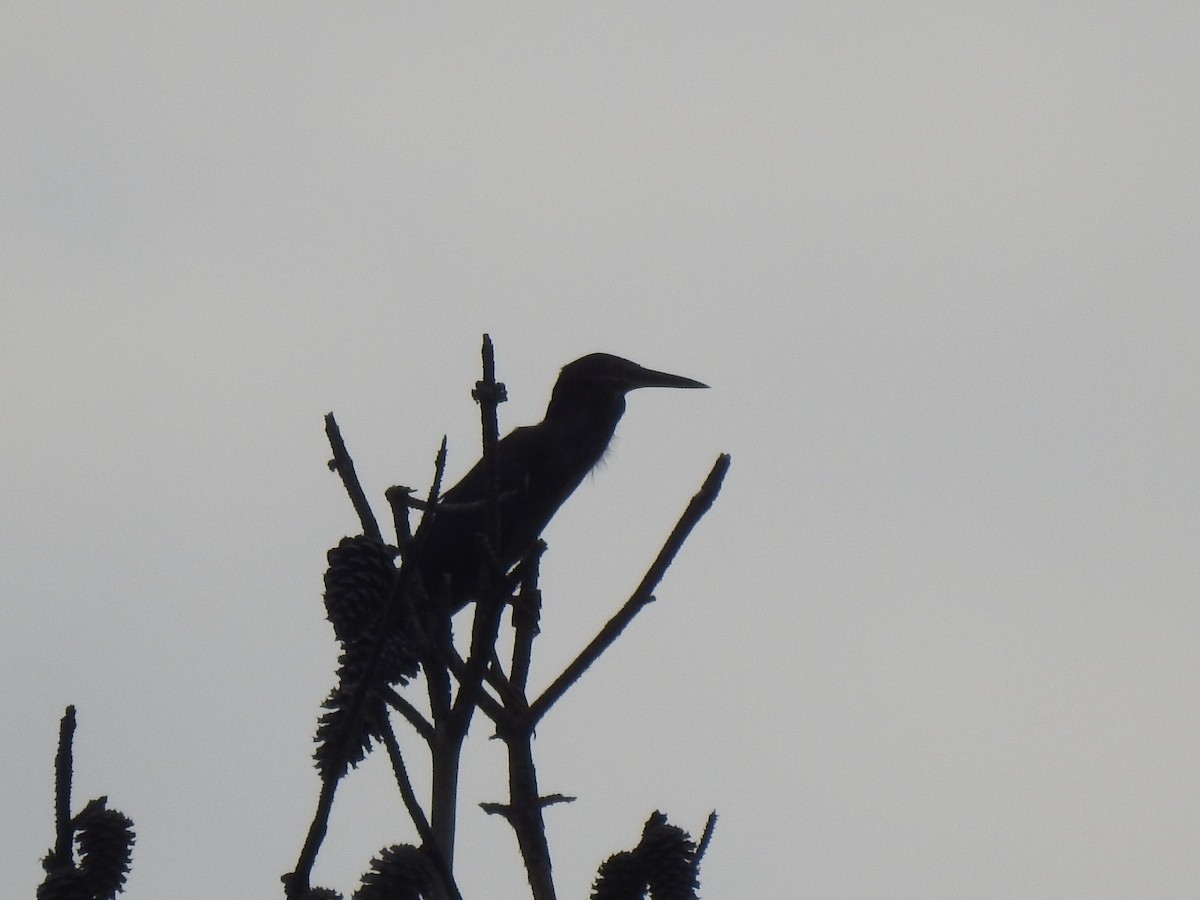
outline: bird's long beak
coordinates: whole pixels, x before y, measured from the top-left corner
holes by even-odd
[[[708,385],[693,379],[664,372],[653,370],[638,366],[636,370],[628,373],[627,390],[649,387],[685,388],[708,388]]]

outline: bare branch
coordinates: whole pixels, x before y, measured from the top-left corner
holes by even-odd
[[[60,730],[58,748],[55,760],[55,799],[56,843],[53,854],[56,864],[60,866],[70,865],[73,858],[73,835],[71,809],[71,797],[73,774],[73,739],[76,726],[76,711],[74,705],[68,705],[60,722]]]
[[[341,478],[361,523],[364,535],[383,543],[379,527],[356,473],[353,461],[345,446],[333,413],[329,412],[325,417],[326,432],[334,457],[327,463],[331,471],[337,471]]]
[[[489,802],[481,802],[479,805],[482,811],[489,815],[499,815],[507,819],[512,819],[512,807],[508,804]],[[576,797],[558,793],[538,797],[538,805],[544,808],[552,805],[576,802]]]
[[[386,703],[402,715],[413,727],[416,732],[428,743],[432,742],[434,734],[433,726],[424,718],[420,712],[390,685],[378,689],[379,694],[383,697]]]
[[[295,869],[281,878],[285,886],[286,896],[290,898],[302,898],[309,892],[311,873],[317,854],[327,832],[329,818],[339,778],[328,775],[322,778],[322,784],[316,811]]]
[[[692,866],[694,872],[698,872],[701,861],[707,850],[712,838],[717,820],[717,814],[715,810],[710,813],[706,823],[704,831],[695,853]]]
[[[443,705],[433,704],[433,709],[437,739],[434,746],[432,820],[439,847],[449,864],[453,866],[456,823],[458,776],[463,744],[476,708],[488,702],[482,683],[494,651],[504,599],[502,578],[484,576],[488,582],[476,602],[468,658],[459,675],[459,692],[447,711]],[[499,501],[497,456],[495,450],[498,439],[497,406],[506,399],[505,386],[495,380],[495,366],[493,346],[489,336],[484,334],[482,348],[483,376],[471,394],[480,405],[484,464],[488,467],[489,483],[487,514],[487,540],[493,548],[499,546]],[[453,649],[447,632],[443,646],[447,666]],[[431,689],[435,679],[430,677]]]
[[[404,486],[393,486],[385,489],[385,498],[391,507],[395,532],[397,537],[397,545],[403,554],[412,538],[412,534],[409,516],[413,501],[411,495],[415,489]]]
[[[639,612],[654,599],[652,593],[693,528],[711,507],[717,496],[730,463],[729,454],[722,454],[718,458],[701,488],[692,499],[638,587],[619,611],[530,707],[528,717],[535,725],[616,639]]]
[[[441,852],[429,822],[419,804],[393,730],[389,722],[384,731],[383,737],[405,805],[423,843],[425,852],[429,855],[448,893],[453,900],[462,900],[462,896],[456,884],[449,864]]]
[[[495,379],[494,349],[490,337],[485,333],[482,346],[483,376],[471,394],[480,406],[484,465],[488,474],[486,521],[485,557],[491,563],[485,568],[484,587],[476,602],[469,653],[460,680],[460,690],[454,704],[453,715],[454,729],[463,733],[468,729],[486,671],[494,652],[501,614],[507,595],[504,582],[504,572],[493,551],[501,546],[500,536],[498,436],[497,407],[507,399],[505,386]]]
[[[283,877],[289,897],[302,895],[308,888],[312,867],[327,831],[329,818],[337,785],[344,772],[347,747],[353,742],[364,716],[368,698],[379,686],[377,682],[386,641],[378,640],[366,667],[345,705],[348,712],[336,741],[340,765],[323,773],[321,796],[295,871]],[[378,627],[381,635],[390,634],[403,607],[412,569],[404,566],[393,582]],[[431,502],[436,499],[445,465],[446,441],[443,437],[436,463],[434,481],[430,494]],[[339,449],[347,461],[336,425],[331,414],[326,417],[327,430],[330,434],[337,464]],[[353,485],[361,492],[361,488],[353,477],[352,463],[347,470],[337,465],[345,481],[348,470]],[[368,522],[374,527],[377,541],[378,528],[372,516]],[[348,481],[347,489],[354,494]]]
[[[531,729],[524,728],[519,731],[502,733],[508,751],[509,785],[509,802],[503,814],[513,828],[523,860],[534,900],[555,900],[556,896],[543,810],[549,803],[539,793],[536,768],[533,757]]]
[[[515,635],[514,639],[513,658],[509,679],[513,687],[524,697],[530,668],[533,642],[540,632],[541,592],[537,587],[540,559],[547,546],[545,541],[539,540],[532,551],[520,565],[521,584],[520,591],[512,607],[512,617]]]
[[[499,701],[486,692],[481,690],[476,694],[475,699],[480,709],[494,721],[502,720],[510,716]],[[497,671],[494,666],[489,666],[485,671],[485,677],[489,683],[506,702],[512,695],[511,687],[504,678],[503,674]],[[444,661],[446,667],[461,684],[465,678],[466,664],[452,646],[446,654]]]

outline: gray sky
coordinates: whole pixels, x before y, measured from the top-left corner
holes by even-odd
[[[535,676],[543,685],[624,599],[719,451],[734,455],[725,491],[634,628],[539,731],[542,788],[580,797],[548,814],[562,896],[584,897],[598,862],[632,843],[655,807],[695,831],[714,806],[723,816],[702,876],[705,898],[1191,898],[1200,893],[1200,503],[1196,468],[1200,258],[1200,13],[1190,3],[286,4],[10,4],[0,9],[0,364],[5,441],[0,469],[3,715],[0,882],[30,897],[52,836],[52,757],[61,708],[79,705],[77,798],[107,794],[139,830],[128,898],[278,897],[316,803],[310,736],[336,653],[319,597],[325,550],[356,524],[327,459],[321,416],[333,409],[374,499],[391,483],[426,485],[440,435],[450,435],[452,478],[477,457],[478,338],[490,331],[510,394],[503,427],[536,421],[561,364],[598,349],[709,382],[713,391],[637,393],[606,462],[548,530],[545,631]],[[413,839],[381,758],[344,784],[315,881],[347,892],[380,846]],[[501,821],[467,810],[461,835],[467,896],[524,897],[513,838]],[[465,786],[470,800],[499,800],[502,754],[480,735]]]

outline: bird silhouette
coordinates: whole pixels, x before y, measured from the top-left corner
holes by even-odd
[[[507,571],[528,553],[554,514],[604,455],[625,408],[626,393],[645,387],[706,388],[704,383],[688,378],[648,369],[626,359],[603,353],[592,353],[564,366],[555,385],[544,418],[536,425],[517,428],[497,443],[500,547],[491,549],[500,568]],[[428,595],[446,601],[455,612],[477,597],[481,575],[488,561],[482,537],[486,534],[488,471],[482,459],[454,486],[445,493],[432,519],[424,529],[419,566]]]

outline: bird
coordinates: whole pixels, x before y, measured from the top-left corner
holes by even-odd
[[[603,457],[625,410],[627,393],[640,387],[707,388],[706,384],[690,378],[649,369],[622,357],[604,353],[591,353],[562,367],[541,423],[516,428],[496,444],[499,488],[499,548],[491,548],[499,567],[506,572],[528,554],[556,512]],[[453,614],[477,598],[488,552],[482,538],[487,530],[488,468],[481,458],[460,481],[443,494],[428,525],[420,529],[419,567],[428,596],[447,602]]]

